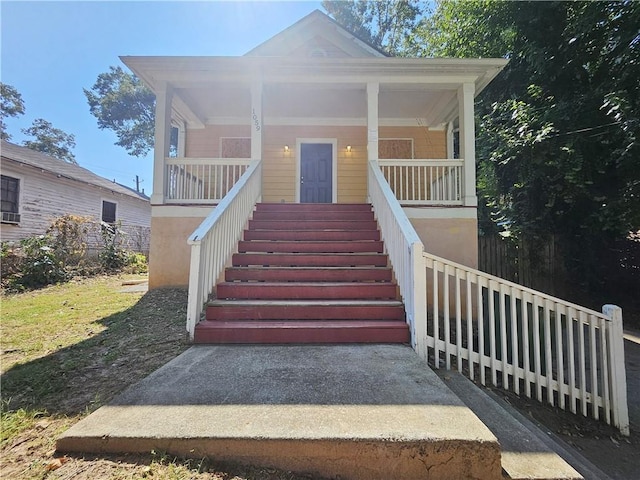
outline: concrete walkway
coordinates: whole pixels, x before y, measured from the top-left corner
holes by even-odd
[[[429,479],[502,478],[499,446],[496,438],[409,347],[400,345],[278,346],[194,346],[64,433],[57,443],[58,450],[68,452],[148,452],[153,449],[176,455],[213,457],[345,479]]]

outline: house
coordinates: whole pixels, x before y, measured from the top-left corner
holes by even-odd
[[[474,99],[508,63],[503,59],[392,58],[357,37],[317,10],[241,57],[121,57],[122,61],[156,94],[154,173],[152,201],[149,288],[189,284],[186,331],[195,343],[410,342],[417,353],[435,367],[458,368],[474,379],[612,423],[628,434],[621,309],[610,305],[597,312],[506,281],[477,270],[477,216]],[[178,129],[177,156],[170,156],[171,129]]]
[[[123,231],[127,248],[142,252],[148,252],[151,207],[147,196],[134,190],[99,176],[81,166],[68,163],[37,151],[2,140],[0,153],[2,160],[2,211],[1,240],[11,242],[45,233],[52,220],[67,214],[90,217],[99,222],[118,223]]]
[[[475,189],[474,99],[506,64],[504,59],[442,59],[392,58],[356,37],[320,11],[316,11],[241,57],[122,57],[122,61],[157,94],[156,143],[152,211],[152,231],[150,261],[150,287],[188,284],[190,250],[185,240],[221,200],[229,185],[203,181],[203,175],[213,175],[216,169],[236,168],[239,174],[254,158],[263,160],[262,201],[294,203],[312,201],[336,203],[366,202],[367,198],[367,161],[380,159],[386,175],[396,181],[395,190],[409,218],[430,251],[470,266],[477,266],[477,201]],[[306,145],[323,145],[330,160],[324,164],[328,181],[322,197],[316,197],[308,180],[303,183],[306,155],[315,155]],[[178,158],[169,158],[168,140],[171,126],[179,130]],[[454,145],[454,136],[459,138],[459,156]],[[229,181],[238,178],[230,172]],[[197,177],[201,184],[190,183]]]

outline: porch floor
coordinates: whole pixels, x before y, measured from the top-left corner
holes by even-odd
[[[502,479],[499,444],[494,435],[407,345],[369,345],[210,345],[193,347],[68,430],[57,441],[58,450],[64,452],[148,452],[154,449],[174,455],[236,461],[343,479],[406,479],[413,478],[463,479],[467,478]]]

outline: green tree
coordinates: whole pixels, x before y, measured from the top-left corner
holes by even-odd
[[[133,156],[143,156],[153,149],[154,141],[155,95],[134,75],[126,72],[120,67],[110,66],[109,71],[99,75],[96,82],[90,90],[84,89],[84,93],[88,101],[91,113],[97,118],[99,128],[112,130],[118,137],[116,144],[124,148]]]
[[[6,132],[6,125],[4,121],[6,117],[15,117],[19,115],[23,115],[25,111],[24,103],[21,94],[12,86],[0,82],[0,138],[4,140],[11,140],[11,135]]]
[[[76,147],[74,134],[68,134],[61,130],[56,128],[49,122],[43,119],[37,119],[33,121],[31,128],[21,129],[24,134],[33,137],[33,140],[27,140],[23,142],[23,145],[31,149],[42,152],[69,163],[77,164],[72,149]]]
[[[325,0],[322,3],[323,8],[340,24],[374,46],[382,49],[392,55],[402,55],[406,48],[407,42],[411,37],[421,16],[424,12],[424,7],[421,2],[414,0],[373,1],[363,0],[339,1]]]
[[[640,110],[640,2],[509,2],[475,1],[471,2],[438,2],[433,16],[424,20],[417,31],[414,51],[428,55],[466,57],[499,56],[511,59],[504,71],[483,93],[477,102],[478,126],[479,193],[492,215],[491,219],[501,224],[516,238],[541,238],[553,234],[559,236],[577,279],[599,289],[604,277],[598,266],[615,241],[640,228],[639,114]]]

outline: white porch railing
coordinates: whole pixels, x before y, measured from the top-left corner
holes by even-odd
[[[401,206],[383,175],[376,160],[368,162],[368,195],[379,224],[383,241],[391,262],[405,307],[408,322],[410,326],[413,348],[426,359],[426,353],[424,340],[426,337],[426,312],[423,307],[426,288],[426,274],[422,260],[423,244],[415,230],[402,210]]]
[[[255,206],[261,199],[261,178],[262,164],[261,160],[255,160],[228,193],[188,239],[191,251],[187,315],[187,331],[191,341],[194,337],[195,326],[199,320],[205,304],[218,278],[224,269],[226,262],[236,249],[244,228]]]
[[[462,205],[463,185],[464,178],[463,173],[464,160],[459,159],[453,160],[378,160],[379,164],[385,178],[399,202],[404,205]]]
[[[424,252],[422,244],[383,176],[376,162],[369,162],[368,178],[369,194],[400,289],[412,334],[412,344],[419,355],[436,367],[454,368],[485,385],[489,376],[492,384],[583,415],[603,420],[615,426],[625,435],[629,435],[629,428],[621,308],[607,304],[601,313],[585,308]]]
[[[626,436],[629,432],[621,309],[611,305],[603,306],[603,314],[438,257],[424,253],[424,267],[427,271],[427,300],[423,307],[427,309],[428,325],[426,340],[429,356],[436,367],[454,368],[485,385],[489,376],[492,384],[568,410],[613,424]]]
[[[223,199],[248,168],[250,163],[250,159],[212,158],[179,158],[169,157],[164,160],[166,164],[165,183],[165,203],[218,203]]]

